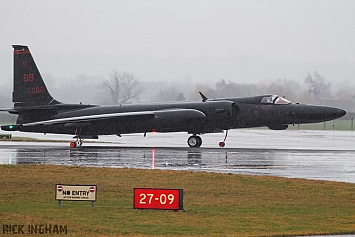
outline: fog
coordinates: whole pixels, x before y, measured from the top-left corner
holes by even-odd
[[[38,1],[13,0],[0,2],[0,70],[1,74],[0,81],[3,89],[12,83],[13,61],[12,44],[28,45],[42,74],[47,76],[45,80],[50,91],[61,95],[70,90],[55,91],[54,87],[64,83],[68,87],[88,80],[89,85],[108,78],[112,70],[134,73],[142,82],[164,82],[167,87],[172,83],[181,82],[189,84],[208,83],[213,86],[221,79],[236,83],[259,83],[280,79],[288,79],[303,84],[308,74],[316,71],[332,84],[332,90],[355,88],[355,1],[338,0],[252,1],[211,1],[207,0],[145,1],[130,0],[124,1],[109,0],[97,1]]]

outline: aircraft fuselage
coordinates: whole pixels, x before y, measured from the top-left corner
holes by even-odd
[[[89,116],[102,114],[125,113],[155,111],[154,119],[151,115],[143,116],[132,116],[128,119],[117,120],[108,118],[103,120],[95,121],[86,121],[61,124],[29,126],[30,127],[22,126],[19,131],[32,132],[70,134],[74,133],[79,124],[81,127],[81,134],[91,136],[132,133],[161,132],[187,132],[193,134],[200,134],[232,129],[268,126],[271,129],[285,129],[284,126],[290,124],[314,123],[326,121],[338,118],[346,113],[342,110],[337,108],[322,106],[295,104],[270,104],[254,103],[269,95],[263,96],[250,97],[250,102],[244,98],[232,98],[208,101],[163,103],[142,104],[111,106],[96,106],[60,112],[50,115],[36,113],[37,121],[31,114],[24,114],[18,117],[17,125],[31,122],[45,120],[51,120],[74,117]],[[192,111],[178,111],[181,109],[189,109]]]

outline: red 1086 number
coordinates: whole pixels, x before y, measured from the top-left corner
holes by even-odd
[[[173,210],[183,210],[183,189],[166,189],[144,188],[134,188],[134,209],[152,209]]]
[[[44,87],[32,87],[28,88],[28,94],[40,94],[44,93]]]

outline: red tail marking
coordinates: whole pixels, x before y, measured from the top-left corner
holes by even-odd
[[[14,54],[16,55],[21,54],[30,54],[30,51],[27,49],[23,49],[19,50],[14,50]]]

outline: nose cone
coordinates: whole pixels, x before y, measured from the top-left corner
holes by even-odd
[[[330,120],[336,119],[342,117],[346,114],[346,111],[338,108],[322,106],[324,111],[323,114],[324,114],[326,118],[327,116],[329,121]]]
[[[338,109],[338,117],[336,118],[344,117],[342,116],[346,115],[346,111],[341,109]]]
[[[312,123],[323,122],[336,119],[342,117],[346,114],[346,111],[339,108],[325,106],[305,105],[304,106],[300,106],[300,107],[295,117],[299,120],[300,123]]]

